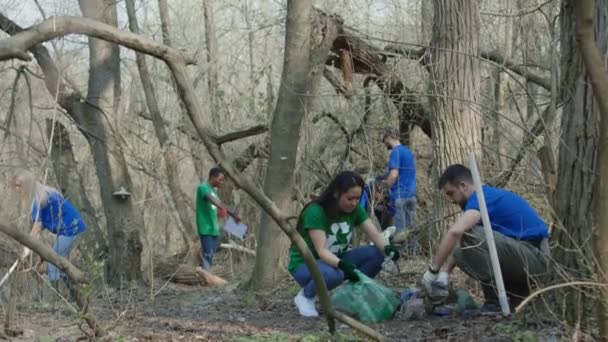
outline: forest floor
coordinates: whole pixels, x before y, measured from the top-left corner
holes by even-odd
[[[272,290],[256,294],[242,290],[237,280],[232,280],[224,288],[211,288],[184,286],[171,283],[158,283],[154,289],[139,287],[119,291],[107,289],[99,292],[92,300],[91,310],[105,327],[111,327],[107,340],[118,341],[361,341],[368,340],[345,325],[338,323],[338,334],[332,337],[327,334],[327,323],[323,316],[315,319],[299,317],[293,303],[293,298],[299,289],[291,279],[286,278]],[[519,314],[508,318],[500,317],[475,317],[471,318],[430,316],[419,320],[406,320],[398,315],[393,320],[370,325],[390,341],[558,341],[562,332],[557,327],[541,322],[540,315],[531,313],[529,309],[526,314]],[[80,329],[87,330],[84,322],[71,312],[65,303],[59,302],[52,304],[43,301],[20,303],[17,324],[25,333],[12,341],[73,341],[86,340],[86,335]],[[424,267],[402,264],[400,269],[408,271],[395,274],[381,274],[380,281],[399,292],[411,285],[420,274],[416,268]]]

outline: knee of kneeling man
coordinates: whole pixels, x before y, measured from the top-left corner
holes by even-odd
[[[462,246],[466,246],[477,245],[484,241],[486,237],[485,236],[485,232],[482,226],[478,225],[477,225],[462,235],[461,239],[460,240],[460,245]]]

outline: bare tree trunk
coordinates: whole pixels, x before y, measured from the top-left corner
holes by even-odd
[[[264,184],[264,192],[283,211],[289,212],[292,206],[294,177],[300,133],[301,122],[310,104],[310,100],[322,73],[329,49],[337,35],[337,28],[332,19],[324,16],[314,16],[311,1],[298,1],[290,0],[288,4],[284,65],[280,90],[271,126],[271,137],[270,154]],[[278,226],[268,214],[263,214],[257,236],[256,260],[251,281],[252,289],[259,290],[272,286],[278,280],[280,259],[286,253],[287,239],[281,234]],[[317,24],[315,20],[323,20]]]
[[[208,88],[210,101],[211,123],[216,130],[219,126],[221,116],[220,112],[220,108],[218,104],[219,85],[218,74],[218,45],[215,31],[213,7],[213,0],[203,0],[203,10],[206,50],[207,74]]]
[[[600,132],[598,127],[599,113],[583,64],[581,53],[576,47],[574,1],[566,0],[562,2],[560,24],[561,22],[561,64],[562,86],[561,97],[564,103],[562,111],[560,145],[558,163],[558,180],[553,196],[553,208],[558,217],[559,223],[552,235],[554,239],[558,242],[554,250],[554,256],[567,274],[557,273],[559,282],[575,280],[589,280],[593,275],[595,267],[592,243],[589,238],[594,226],[594,219],[588,214],[592,210],[595,197],[594,189],[596,184],[597,157]],[[566,306],[564,319],[572,326],[586,322],[587,297],[580,289],[570,288],[559,293],[558,304]]]
[[[94,160],[107,222],[109,250],[109,257],[106,266],[106,277],[111,284],[118,285],[123,281],[137,280],[141,279],[141,256],[142,246],[139,236],[139,231],[143,226],[142,218],[130,197],[124,198],[112,194],[122,189],[133,193],[131,180],[128,172],[127,165],[118,140],[117,133],[110,124],[120,94],[115,92],[120,73],[117,46],[96,38],[89,38],[89,56],[90,70],[87,99],[83,106],[83,122],[87,132],[86,136],[89,142]],[[116,26],[116,2],[112,0],[78,0],[84,16]]]
[[[206,171],[204,168],[203,158],[201,156],[205,155],[203,147],[197,142],[190,138],[188,141],[190,147],[194,169],[200,180],[206,178]],[[170,20],[168,11],[167,0],[158,0],[162,33],[163,43],[168,46],[172,46],[170,35]],[[185,111],[186,109],[182,101],[178,101],[181,110]],[[173,85],[175,89],[175,84],[173,84]]]
[[[486,164],[484,169],[494,171],[502,169],[501,147],[501,136],[503,133],[501,127],[501,121],[500,116],[506,114],[506,92],[509,80],[509,76],[500,69],[496,69],[494,73],[494,105],[490,117],[484,120],[487,134],[483,136],[490,149],[485,149],[484,156]],[[513,28],[513,19],[510,17],[505,17],[503,46],[500,52],[507,58],[512,58]],[[512,13],[512,7],[511,0],[504,0],[502,6],[502,12],[508,15]]]
[[[478,0],[434,0],[433,33],[430,50],[430,70],[429,89],[431,109],[430,117],[431,125],[431,138],[433,146],[433,169],[435,182],[447,166],[455,163],[466,164],[469,152],[473,150],[479,163],[482,159],[481,140],[481,129],[482,115],[478,103],[480,95],[480,69],[478,60],[480,20]],[[440,194],[436,193],[433,203],[433,218],[434,226],[427,237],[422,237],[422,245],[434,246],[442,233],[448,211]]]
[[[153,124],[163,155],[166,174],[171,198],[176,208],[181,225],[182,238],[185,244],[191,251],[193,246],[191,237],[195,235],[195,230],[192,220],[193,215],[183,197],[180,182],[180,177],[178,169],[179,161],[177,148],[175,143],[171,141],[168,133],[157,101],[156,92],[153,85],[146,62],[145,55],[140,53],[136,53],[136,62],[143,88],[147,105],[151,115]],[[134,0],[126,0],[126,4],[129,23],[129,26],[132,32],[139,34],[140,32],[135,11]]]
[[[592,86],[593,92],[600,115],[599,125],[600,133],[598,148],[598,183],[596,187],[595,215],[597,226],[595,233],[595,256],[598,262],[598,270],[597,275],[602,283],[606,284],[608,275],[608,183],[607,179],[608,171],[608,98],[604,95],[608,93],[608,74],[605,67],[604,56],[606,52],[607,27],[607,19],[606,15],[608,6],[605,0],[599,0],[596,8],[594,0],[570,1],[576,8],[576,35],[584,64]],[[608,341],[608,287],[601,287],[598,308],[598,322],[601,341]]]
[[[107,236],[98,223],[97,215],[94,208],[88,197],[82,178],[79,173],[73,151],[69,133],[65,127],[58,121],[54,121],[55,128],[53,129],[53,120],[47,119],[46,123],[47,127],[47,135],[52,141],[51,157],[58,185],[61,191],[79,210],[82,215],[87,228],[87,233],[83,235],[84,244],[80,243],[80,250],[91,254],[89,255],[96,260],[106,258],[108,246],[107,241]]]
[[[421,10],[421,29],[422,45],[426,46],[426,45],[430,44],[432,38],[433,16],[433,1],[425,0],[420,0]]]
[[[480,22],[479,5],[477,0],[433,0],[434,10],[433,35],[431,43],[430,92],[432,136],[434,143],[434,155],[437,169],[442,170],[450,164],[466,162],[469,151],[474,151],[481,162],[481,124],[482,119],[478,105],[480,94],[480,69],[477,57],[479,53],[479,36]]]

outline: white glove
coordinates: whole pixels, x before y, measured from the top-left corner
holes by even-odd
[[[447,289],[448,287],[449,289],[449,273],[444,271],[443,272],[439,272],[436,280],[437,284],[442,287]]]
[[[26,247],[25,246],[21,255],[21,258],[26,258],[30,253],[31,252],[29,248]]]
[[[424,273],[424,274],[422,278],[422,284],[427,292],[427,293],[431,293],[433,288],[433,284],[437,281],[438,274],[437,273],[433,273],[428,270]]]

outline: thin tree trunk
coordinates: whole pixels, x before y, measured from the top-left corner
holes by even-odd
[[[218,47],[214,22],[214,13],[213,0],[203,0],[203,10],[206,50],[207,74],[208,87],[210,103],[211,119],[213,127],[217,130],[220,125],[220,120],[221,116],[218,97],[219,93],[218,66]]]
[[[484,169],[494,171],[502,169],[501,146],[501,136],[503,133],[501,127],[501,121],[500,116],[506,114],[506,92],[509,80],[509,76],[497,68],[493,75],[495,80],[494,87],[494,107],[491,112],[492,114],[489,120],[484,120],[489,129],[488,140],[489,149],[483,154],[486,161]],[[503,45],[501,51],[504,56],[508,58],[512,57],[513,27],[513,19],[505,16]],[[508,15],[512,13],[512,0],[504,0],[502,11]]]
[[[595,256],[598,262],[598,270],[597,275],[602,283],[607,283],[608,271],[608,157],[608,97],[604,96],[608,93],[608,77],[603,56],[606,52],[607,28],[606,30],[607,20],[606,15],[608,6],[605,0],[599,0],[596,8],[594,0],[580,0],[570,2],[576,6],[576,35],[583,61],[592,86],[594,97],[600,113],[600,135],[598,147],[598,168],[599,172],[598,183],[595,187],[596,191],[595,214],[597,228],[594,235],[595,239]],[[600,296],[598,306],[598,322],[601,341],[608,341],[608,288],[602,287],[600,291]]]
[[[179,217],[181,225],[182,238],[185,245],[191,250],[193,246],[191,237],[195,235],[195,229],[192,223],[192,213],[183,197],[180,182],[180,176],[178,168],[179,162],[177,147],[175,143],[170,141],[158,103],[155,89],[151,79],[144,54],[136,53],[136,62],[143,88],[147,105],[150,113],[157,138],[163,154],[165,168],[170,195]],[[140,31],[135,11],[134,0],[126,0],[126,4],[129,23],[129,26],[132,32],[140,34]]]
[[[83,121],[93,156],[101,193],[101,197],[107,222],[109,250],[109,257],[106,266],[106,276],[111,285],[119,285],[122,281],[141,280],[141,257],[142,246],[138,232],[143,226],[142,217],[134,205],[131,197],[125,199],[112,194],[122,189],[133,193],[132,184],[128,171],[127,165],[114,129],[110,124],[111,118],[115,115],[114,108],[120,94],[114,92],[119,73],[118,46],[96,38],[89,38],[89,56],[90,70],[87,99],[86,103],[82,104],[84,114]],[[84,16],[112,25],[116,27],[116,2],[112,0],[78,0]]]
[[[270,153],[264,183],[264,192],[283,211],[290,212],[292,208],[293,188],[301,122],[310,104],[310,100],[320,79],[330,47],[337,35],[337,28],[332,18],[324,16],[314,16],[311,1],[292,1],[288,2],[288,11],[285,44],[285,57],[281,85],[271,127]],[[268,214],[263,214],[257,236],[256,261],[251,281],[252,288],[258,290],[270,287],[278,281],[280,258],[284,258],[288,240],[281,234],[278,226]],[[321,29],[324,35],[320,37]]]
[[[203,157],[205,154],[204,148],[197,142],[190,138],[188,141],[190,148],[194,168],[199,179],[206,179],[206,172]],[[168,11],[167,0],[158,0],[159,6],[161,26],[163,41],[164,44],[168,46],[172,46],[172,42],[170,36],[170,20]],[[182,111],[187,111],[182,101],[180,99],[178,103]],[[173,87],[176,88],[175,84],[173,81]]]

